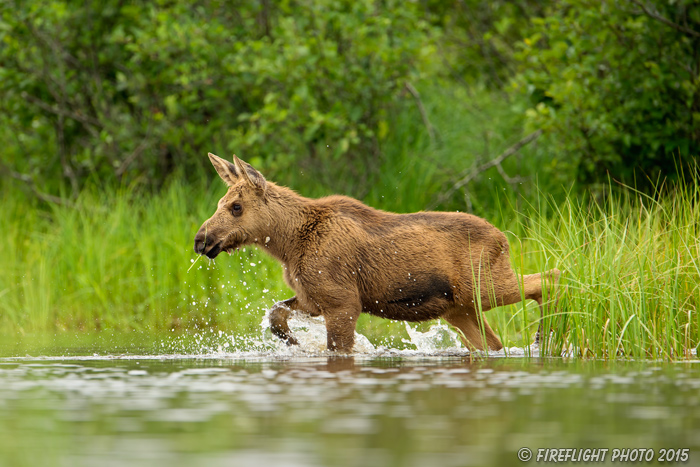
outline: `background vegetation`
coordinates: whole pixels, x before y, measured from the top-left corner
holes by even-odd
[[[629,355],[678,356],[697,345],[700,295],[697,166],[700,143],[700,8],[693,0],[400,1],[240,1],[127,1],[9,0],[0,4],[0,182],[3,261],[0,270],[0,327],[6,331],[223,329],[246,333],[258,327],[265,307],[288,295],[275,262],[252,250],[209,266],[203,260],[189,272],[192,236],[224,191],[206,157],[208,150],[226,156],[236,153],[273,179],[311,197],[342,191],[379,208],[404,212],[432,208],[465,210],[486,217],[511,235],[515,267],[525,274],[556,266],[566,271],[562,308],[547,323],[554,331],[550,351],[600,356]],[[536,327],[537,312],[521,306],[490,312],[489,319],[508,344],[528,343]],[[403,332],[400,324],[363,318],[361,329],[376,340]]]

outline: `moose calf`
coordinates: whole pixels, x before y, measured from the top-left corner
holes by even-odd
[[[357,320],[362,312],[391,319],[417,322],[442,318],[461,331],[463,341],[468,348],[501,350],[502,344],[481,313],[494,307],[516,303],[524,298],[535,300],[542,307],[544,284],[556,284],[560,272],[555,268],[543,274],[526,275],[519,280],[509,263],[509,248],[505,235],[483,219],[464,213],[426,212],[398,214],[373,209],[352,198],[341,196],[310,199],[269,181],[249,164],[234,156],[232,163],[210,153],[209,158],[228,188],[213,216],[204,223],[195,236],[194,245],[195,252],[214,259],[222,250],[230,253],[241,246],[255,244],[283,263],[285,281],[297,295],[275,305],[269,314],[272,333],[290,344],[297,344],[286,322],[293,310],[325,318],[328,349],[343,352],[352,351]]]

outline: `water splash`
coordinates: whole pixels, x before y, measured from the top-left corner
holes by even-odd
[[[306,314],[298,313],[293,311],[289,320],[288,324],[292,333],[299,343],[299,346],[288,346],[271,334],[269,322],[269,310],[261,322],[261,327],[263,335],[272,339],[277,343],[277,346],[280,351],[289,351],[293,353],[300,353],[316,354],[327,352],[327,335],[324,318],[320,317],[312,317]],[[355,342],[353,353],[364,354],[369,354],[376,350],[367,337],[355,331]]]
[[[193,333],[179,334],[161,342],[155,352],[195,356],[249,358],[267,357],[283,359],[297,357],[323,356],[331,354],[327,347],[327,334],[323,317],[312,317],[306,314],[292,311],[288,323],[292,334],[300,345],[289,346],[271,333],[268,310],[262,318],[259,327],[259,331],[250,335],[244,335],[211,329],[206,329]],[[415,357],[438,356],[469,356],[470,352],[463,344],[458,333],[445,323],[434,324],[425,332],[418,330],[418,327],[405,322],[405,327],[408,338],[402,338],[398,346],[393,339],[375,345],[365,336],[355,331],[355,343],[352,354],[365,357]],[[499,351],[478,351],[470,354],[479,357],[540,357],[540,350],[538,346],[533,345],[528,347],[515,347],[505,348]]]
[[[221,357],[264,357],[283,358],[328,355],[325,323],[322,317],[312,317],[299,313],[294,313],[287,322],[299,345],[289,346],[271,333],[267,316],[262,318],[259,334],[243,335],[213,330],[207,330],[174,336],[161,342],[157,352],[183,355]],[[392,345],[373,345],[367,337],[357,332],[355,334],[355,343],[352,354],[367,357],[410,357],[433,356],[467,356],[471,353],[463,345],[457,333],[445,324],[435,324],[423,333],[407,323],[405,328],[410,338],[401,340],[403,349]],[[476,356],[503,357],[537,357],[540,353],[537,345],[524,348],[514,347],[503,349],[499,351],[475,352]]]
[[[403,343],[414,345],[416,350],[429,353],[439,350],[456,349],[464,349],[459,335],[445,324],[438,324],[431,326],[429,330],[425,332],[421,332],[411,326],[406,321],[405,325],[406,331],[409,335],[409,339],[402,339]]]

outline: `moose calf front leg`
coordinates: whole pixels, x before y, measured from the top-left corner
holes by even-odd
[[[296,297],[294,297],[289,299],[275,303],[269,313],[269,320],[271,332],[276,336],[289,345],[298,345],[298,341],[292,335],[287,322],[292,311],[296,309],[297,301]]]
[[[360,307],[350,307],[346,305],[341,308],[337,308],[324,313],[324,317],[327,331],[327,344],[328,350],[346,353],[352,352],[354,344],[354,337],[357,321],[360,314]]]

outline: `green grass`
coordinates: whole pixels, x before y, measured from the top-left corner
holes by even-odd
[[[250,248],[230,258],[222,257],[215,263],[202,259],[188,272],[196,256],[192,249],[194,235],[202,222],[213,213],[218,198],[226,190],[222,184],[205,190],[172,183],[158,195],[151,197],[139,196],[127,189],[116,192],[89,190],[82,194],[75,207],[55,207],[48,213],[27,208],[16,195],[8,192],[0,220],[4,232],[2,248],[6,253],[0,273],[0,327],[11,331],[28,332],[59,330],[190,329],[206,327],[247,331],[259,323],[260,310],[272,304],[276,298],[287,295],[281,276],[281,268],[273,260]]]
[[[27,209],[19,197],[8,192],[2,215],[4,263],[0,273],[0,327],[4,332],[119,331],[219,330],[243,334],[257,334],[265,310],[274,302],[292,295],[283,283],[281,266],[253,247],[230,257],[223,255],[214,264],[203,258],[188,272],[195,257],[190,244],[198,227],[213,211],[217,199],[224,191],[223,185],[204,190],[173,183],[154,197],[137,196],[127,189],[116,192],[85,191],[75,207],[55,207],[49,212]],[[545,322],[545,347],[551,355],[567,354],[585,357],[681,358],[698,345],[698,306],[700,302],[700,189],[695,185],[656,199],[623,189],[601,202],[582,202],[571,196],[559,204],[543,196],[539,205],[531,205],[502,229],[509,231],[514,269],[526,274],[557,267],[563,271],[558,310],[550,307]],[[491,310],[485,315],[507,347],[531,343],[540,315],[534,302]],[[357,329],[376,343],[403,347],[401,339],[407,337],[404,324],[363,315]]]
[[[696,182],[656,199],[627,189],[609,196],[605,201],[585,203],[569,200],[563,205],[554,208],[556,214],[548,221],[540,218],[533,222],[532,234],[560,269],[565,271],[559,313],[547,318],[547,327],[552,327],[552,333],[546,344],[552,354],[569,353],[574,355],[608,358],[620,357],[673,359],[687,356],[688,350],[698,347],[698,310],[700,302],[700,190]]]

